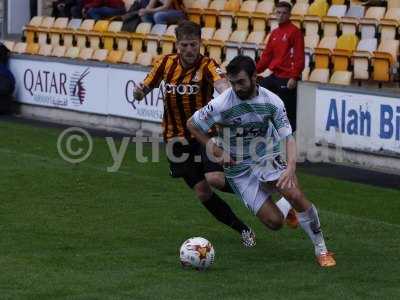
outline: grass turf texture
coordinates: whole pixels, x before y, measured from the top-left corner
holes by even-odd
[[[135,145],[129,145],[127,155],[119,172],[109,174],[105,169],[113,164],[104,138],[95,138],[93,155],[86,161],[78,165],[72,165],[62,160],[57,153],[56,141],[61,130],[35,127],[9,122],[0,122],[0,187],[1,191],[0,212],[0,299],[277,299],[397,299],[400,294],[399,279],[400,257],[400,191],[375,187],[308,175],[299,169],[300,180],[307,195],[318,207],[329,248],[336,253],[337,267],[330,269],[320,269],[314,261],[312,246],[302,230],[283,229],[277,232],[267,231],[234,196],[222,194],[233,208],[257,233],[257,246],[253,249],[246,249],[241,246],[238,235],[213,219],[199,203],[183,182],[169,178],[167,162],[162,153],[160,163],[139,164],[135,160]],[[216,262],[212,269],[202,272],[181,269],[178,258],[178,250],[182,242],[192,236],[203,236],[212,242],[216,251]]]

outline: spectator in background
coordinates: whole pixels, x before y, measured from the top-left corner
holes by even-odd
[[[10,71],[7,64],[10,52],[6,46],[0,43],[0,113],[6,113],[11,110],[12,96],[15,86],[15,80],[13,75]]]
[[[84,5],[84,11],[87,17],[93,19],[97,20],[109,17],[118,16],[124,14],[126,11],[125,7],[125,3],[121,0],[93,0],[86,2],[90,2]]]
[[[53,1],[52,6],[53,11],[52,12],[52,16],[57,17],[55,18],[61,17],[65,17],[70,18],[72,15],[72,8],[79,5],[81,1],[77,0],[56,0],[58,1]]]
[[[141,0],[145,6],[139,10],[139,16],[141,16],[143,21],[158,24],[177,24],[180,20],[185,19],[184,8],[182,0]]]
[[[297,81],[301,79],[301,75],[304,68],[304,38],[300,29],[290,22],[291,3],[286,2],[279,2],[276,6],[275,12],[279,25],[276,29],[272,31],[266,46],[257,65],[257,73],[261,74],[268,68],[273,74],[261,80],[260,85],[278,95],[284,102],[289,120],[294,132],[296,129],[297,90]]]

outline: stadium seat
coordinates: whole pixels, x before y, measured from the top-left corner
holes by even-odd
[[[121,59],[121,63],[130,64],[134,64],[136,62],[136,58],[137,56],[136,52],[132,51],[125,51]]]
[[[329,81],[329,83],[333,84],[346,85],[350,85],[352,80],[352,73],[348,71],[335,71],[332,75]]]
[[[150,66],[152,65],[153,57],[150,53],[145,52],[141,52],[137,57],[137,61],[135,62],[143,66]]]
[[[39,16],[34,16],[27,25],[23,27],[23,32],[25,39],[26,42],[29,43],[34,43],[36,37],[36,33],[44,18],[45,17]]]
[[[325,0],[315,0],[309,7],[307,13],[304,17],[303,22],[303,26],[306,30],[306,35],[315,35],[319,30],[319,26],[321,22],[321,18],[327,15],[329,5],[328,4]],[[307,27],[309,28],[307,32]]]
[[[315,68],[320,69],[327,69],[329,68],[330,56],[332,52],[336,45],[337,40],[337,36],[331,37],[327,36],[329,37],[323,37],[318,45],[318,47],[314,49],[314,54]]]
[[[154,56],[159,55],[158,50],[160,43],[161,38],[164,33],[165,33],[167,29],[167,25],[165,24],[155,24],[152,28],[150,32],[145,38],[144,42],[146,47],[146,52],[150,53]]]
[[[341,16],[342,18],[345,14],[347,9],[347,5],[332,5],[329,9],[327,15],[327,16],[322,17],[322,26],[324,34],[324,36],[336,36],[337,34],[337,29]]]
[[[387,10],[387,11],[383,19],[380,20],[379,29],[380,35],[381,33],[381,39],[388,39],[390,40],[395,39],[396,35],[396,31],[397,29],[400,25],[400,8],[394,7],[392,8]]]
[[[245,55],[252,57],[255,60],[257,57],[257,51],[259,47],[259,45],[263,43],[265,36],[266,35],[264,31],[254,31],[249,34],[249,35],[244,43],[242,43],[242,54]]]
[[[106,61],[108,56],[109,50],[105,49],[96,49],[93,54],[92,59],[92,60],[101,61]]]
[[[387,0],[387,5],[388,9],[399,8],[400,8],[400,0]]]
[[[320,40],[319,35],[315,35],[309,36],[306,35],[304,38],[305,54],[305,67],[302,74],[302,79],[304,80],[308,80],[309,74],[311,69],[311,65],[312,59],[314,53],[314,49],[317,47]]]
[[[51,56],[58,57],[64,57],[67,50],[66,46],[55,46],[52,51]]]
[[[94,29],[87,33],[87,36],[89,40],[90,46],[90,48],[95,49],[99,49],[100,47],[100,42],[102,37],[104,33],[108,31],[108,28],[110,24],[110,21],[106,20],[100,20],[95,23],[95,24],[93,28]],[[121,26],[122,28],[122,24],[121,22]]]
[[[80,48],[82,48],[86,47],[87,41],[87,37],[88,33],[92,31],[94,27],[95,23],[95,20],[89,19],[87,19],[83,21],[78,29],[74,32],[74,36],[76,41],[76,45]]]
[[[40,45],[37,43],[33,43],[29,44],[28,42],[26,49],[26,52],[25,53],[33,55],[37,55],[39,53],[39,49]]]
[[[240,10],[236,13],[235,18],[235,22],[237,26],[236,29],[239,30],[243,31],[247,31],[249,30],[250,22],[252,15],[255,11],[258,3],[256,0],[245,0],[240,7]]]
[[[242,43],[245,42],[248,35],[248,31],[243,31],[235,30],[231,35],[229,39],[225,42],[224,51],[225,59],[223,63],[224,67],[225,66],[235,57],[240,54]]]
[[[80,50],[78,58],[85,60],[89,60],[92,59],[93,53],[94,53],[94,49],[90,48],[81,48],[81,50]]]
[[[207,27],[203,27],[202,29],[201,27],[201,38],[202,42],[201,46],[200,51],[203,55],[205,52],[205,47],[207,47],[208,41],[212,39],[215,33],[216,29],[214,28]]]
[[[65,55],[65,57],[73,59],[75,59],[79,57],[80,48],[78,47],[69,47],[66,52]]]
[[[50,40],[50,44],[54,47],[58,46],[62,43],[60,43],[62,33],[66,30],[69,21],[68,18],[57,18],[54,23],[52,27],[49,30]]]
[[[2,41],[2,42],[9,51],[13,51],[14,47],[16,43],[13,41],[7,40],[6,40]]]
[[[175,30],[178,25],[176,24],[173,24],[169,25],[165,33],[164,32],[164,36],[170,36],[175,38]]]
[[[312,82],[328,83],[329,79],[329,69],[314,69],[311,73],[309,78],[308,80]]]
[[[208,8],[209,4],[209,0],[198,0],[194,1],[190,0],[185,0],[187,1],[184,1],[185,10],[186,16],[187,14],[188,19],[198,24],[201,24],[201,17],[204,9]]]
[[[252,15],[251,21],[252,23],[253,31],[266,31],[267,23],[267,19],[269,18],[270,14],[272,14],[274,9],[275,3],[273,0],[264,0],[258,3],[255,11]]]
[[[111,51],[110,51],[107,57],[106,61],[110,63],[117,63],[121,62],[124,52],[120,50],[113,50]]]
[[[331,56],[333,65],[333,71],[347,71],[350,63],[350,60],[354,51],[356,50],[358,43],[358,38],[356,35],[348,34],[344,34],[337,39],[336,45]]]
[[[48,34],[50,30],[53,26],[55,21],[55,18],[53,17],[45,17],[37,30],[38,42],[40,45],[47,44]]]
[[[386,8],[384,7],[370,7],[366,12],[365,17],[360,19],[359,25],[361,34],[361,39],[368,39],[375,38],[376,36],[376,30],[379,23],[379,20],[383,18],[385,14]]]
[[[74,32],[78,30],[81,25],[82,21],[81,19],[71,19],[68,24],[67,28],[63,31],[62,31],[61,35],[63,40],[63,45],[67,47],[72,47],[74,39]]]
[[[150,33],[152,27],[152,23],[149,23],[141,22],[136,29],[135,33],[133,33],[129,35],[132,47],[132,50],[136,52],[137,53],[141,53],[144,45],[144,39],[146,35]],[[118,38],[118,50],[125,50],[128,48],[126,47],[125,49],[125,43],[124,39],[122,39]],[[126,45],[127,46],[127,42]]]
[[[53,50],[53,46],[52,45],[44,44],[45,45],[40,45],[39,51],[38,54],[44,56],[51,56],[52,50]]]
[[[203,22],[205,27],[209,27],[216,28],[217,26],[217,17],[219,14],[219,12],[223,10],[226,2],[226,0],[214,0],[210,3],[209,7],[203,10],[202,13]]]
[[[27,43],[23,42],[20,42],[16,43],[13,49],[14,54],[15,53],[22,54],[26,53],[27,47]]]
[[[112,21],[109,25],[109,26],[106,32],[103,33],[102,38],[103,48],[104,48],[110,51],[114,49],[115,40],[116,38],[116,34],[121,31],[123,24],[123,22],[121,21]]]
[[[220,28],[228,28],[232,29],[233,25],[233,21],[236,14],[239,11],[240,7],[241,0],[228,0],[225,4],[223,10],[219,12],[218,18],[220,26]]]
[[[358,26],[359,20],[364,16],[365,8],[364,6],[358,5],[351,5],[347,11],[344,17],[341,18],[340,23],[340,30],[341,28],[343,34],[356,34]]]
[[[292,9],[291,16],[290,20],[298,27],[301,28],[304,17],[307,13],[309,6],[308,2],[302,3],[304,2],[296,2]]]
[[[374,51],[372,59],[373,73],[373,80],[381,82],[385,82],[390,81],[393,75],[392,68],[398,60],[399,51],[399,47],[400,41],[398,40],[382,40],[377,50],[378,51]]]
[[[224,47],[224,43],[227,41],[231,34],[231,29],[223,28],[221,28],[216,31],[212,39],[207,42],[207,52],[209,53],[209,57],[213,59],[219,64],[221,64],[222,48]]]
[[[357,49],[353,54],[354,75],[354,79],[359,80],[367,80],[370,78],[370,74],[369,69],[373,52],[377,50],[377,39],[376,38],[372,39],[365,39],[360,41],[357,47]]]

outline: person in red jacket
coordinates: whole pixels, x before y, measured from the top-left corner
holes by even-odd
[[[296,129],[297,89],[297,81],[301,79],[301,75],[304,68],[304,38],[300,29],[290,22],[291,4],[287,2],[279,2],[276,6],[275,12],[279,25],[276,29],[271,32],[269,39],[259,61],[256,66],[258,74],[262,73],[268,68],[273,74],[261,80],[260,85],[266,88],[279,96],[284,101],[290,123],[294,132]]]
[[[125,13],[126,11],[125,7],[125,3],[121,0],[94,0],[92,1],[85,1],[88,3],[84,7],[84,12],[86,13],[87,17],[93,19],[98,20],[107,17],[111,17],[121,15]]]

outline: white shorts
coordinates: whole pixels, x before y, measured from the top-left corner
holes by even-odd
[[[269,199],[271,194],[274,190],[267,190],[263,184],[263,183],[268,182],[277,181],[286,168],[286,165],[284,164],[274,162],[275,167],[274,169],[266,168],[262,166],[250,168],[244,173],[236,177],[231,178],[227,178],[228,181],[235,193],[240,197],[242,201],[253,214],[256,215],[263,204]]]

